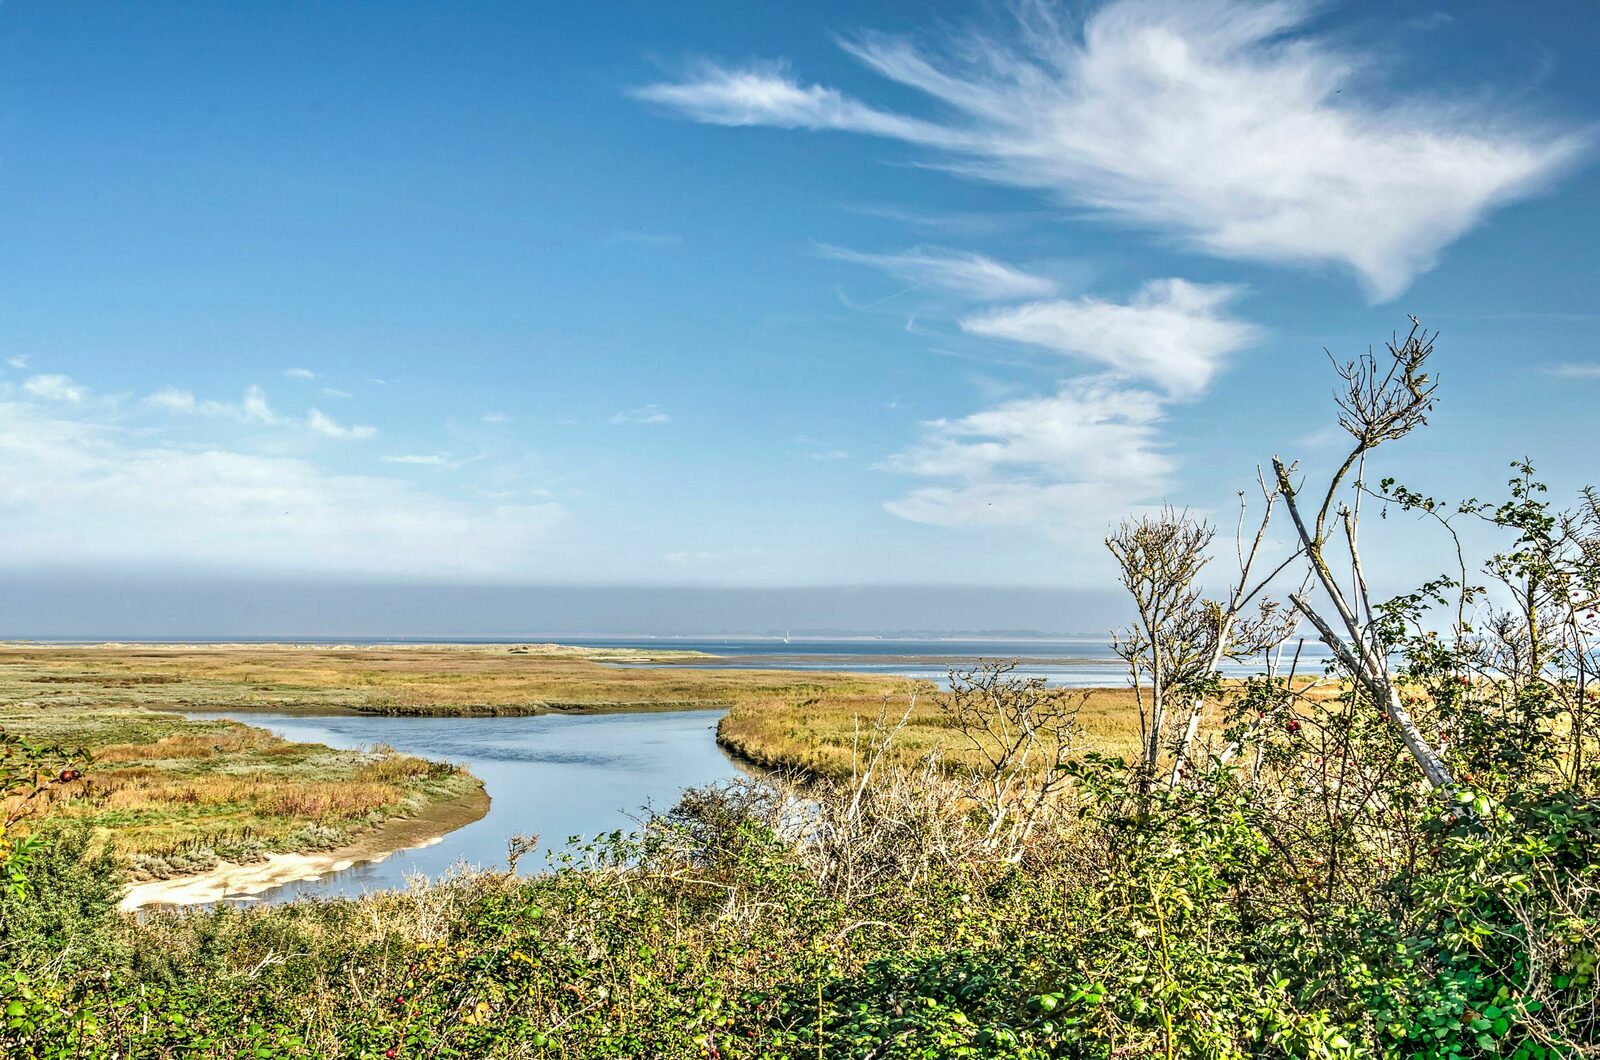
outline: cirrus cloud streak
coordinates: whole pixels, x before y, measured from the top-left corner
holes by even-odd
[[[633,94],[704,123],[845,131],[897,140],[931,150],[944,167],[973,178],[1042,191],[1121,222],[1172,234],[1216,256],[1294,265],[1334,264],[1352,270],[1374,302],[1395,298],[1451,244],[1501,204],[1529,195],[1573,165],[1593,142],[1590,132],[1540,127],[1485,107],[1415,95],[1389,99],[1370,89],[1382,80],[1370,64],[1306,30],[1316,5],[1305,0],[1119,0],[1096,9],[1075,33],[1042,4],[1026,7],[1010,40],[967,35],[930,46],[897,37],[872,34],[843,44],[856,59],[892,83],[919,92],[942,116],[929,120],[874,106],[825,86],[803,84],[778,62],[735,67],[703,64],[682,80],[643,86]]]
[[[978,300],[1008,300],[1043,297],[1055,293],[1056,285],[1051,279],[1027,272],[982,254],[921,247],[898,253],[886,254],[865,253],[825,244],[818,244],[819,253],[826,257],[880,269],[917,287],[931,287]]]

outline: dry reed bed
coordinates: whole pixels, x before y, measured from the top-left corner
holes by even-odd
[[[766,769],[798,771],[815,776],[850,777],[873,730],[884,719],[905,719],[887,753],[898,763],[911,766],[935,756],[950,771],[981,764],[979,753],[940,706],[940,694],[929,685],[902,681],[900,691],[875,695],[837,695],[794,700],[777,697],[742,702],[733,706],[718,726],[718,740],[729,752]],[[1138,705],[1130,688],[1060,690],[1076,706],[1077,743],[1084,749],[1110,755],[1137,757],[1141,741]],[[1201,746],[1225,727],[1224,704],[1213,696],[1202,715]],[[1307,699],[1323,699],[1342,694],[1337,681],[1314,686],[1314,678],[1298,678],[1295,685]]]
[[[904,683],[841,675],[797,675],[662,667],[622,668],[596,661],[649,661],[664,653],[574,652],[533,646],[352,648],[269,646],[110,645],[79,647],[0,645],[0,726],[37,742],[86,749],[95,757],[83,780],[51,789],[48,810],[54,818],[86,821],[123,853],[162,876],[169,862],[181,872],[205,868],[208,857],[250,858],[268,851],[321,848],[395,815],[410,813],[431,801],[468,794],[478,783],[467,774],[379,747],[360,753],[287,742],[247,725],[185,718],[178,711],[244,711],[426,713],[540,713],[552,710],[638,710],[725,707],[753,699],[795,702],[826,695],[878,696]]]
[[[0,701],[79,704],[111,701],[166,709],[330,711],[437,714],[705,708],[730,707],[742,701],[775,697],[799,699],[820,695],[876,695],[905,686],[905,681],[858,675],[698,669],[660,665],[625,667],[606,662],[659,660],[662,653],[624,653],[613,650],[558,652],[499,646],[424,646],[353,648],[286,646],[136,646],[50,647],[0,645]]]
[[[898,717],[911,697],[916,701],[893,749],[894,758],[910,764],[936,752],[951,767],[970,762],[975,754],[940,710],[933,686],[900,678],[842,674],[698,669],[668,666],[617,667],[595,660],[633,660],[628,653],[538,650],[504,646],[343,648],[288,646],[111,645],[86,647],[0,646],[0,724],[40,741],[88,747],[97,760],[85,781],[61,789],[57,813],[86,819],[111,834],[124,853],[154,852],[244,833],[280,845],[309,825],[353,829],[463,789],[471,778],[380,747],[363,754],[288,743],[247,725],[186,720],[173,710],[272,710],[309,712],[463,713],[673,709],[688,706],[725,708],[717,739],[729,750],[756,764],[834,776],[848,776],[863,732],[886,710]],[[1138,742],[1138,715],[1129,690],[1082,691],[1078,719],[1083,745],[1111,753],[1132,753]]]
[[[86,823],[143,875],[168,875],[204,869],[220,858],[249,861],[273,851],[293,851],[333,845],[395,816],[408,815],[438,800],[468,795],[480,785],[473,777],[452,766],[403,755],[383,746],[350,752],[282,740],[269,732],[232,721],[192,720],[176,713],[155,711],[116,700],[123,685],[110,685],[96,697],[77,695],[71,700],[0,702],[0,726],[34,742],[82,748],[92,756],[78,781],[50,786],[40,797],[47,821]]]
[[[909,765],[936,753],[949,768],[977,762],[977,753],[940,708],[938,693],[926,685],[915,687],[904,681],[905,691],[891,696],[845,696],[810,699],[797,704],[776,699],[742,703],[733,707],[718,727],[718,741],[733,753],[767,768],[796,769],[819,776],[849,776],[874,725],[884,714],[899,719],[914,695],[916,699],[889,752],[896,761]],[[1135,751],[1139,741],[1138,716],[1131,691],[1124,689],[1097,689],[1063,693],[1080,703],[1077,719],[1084,745],[1113,755]]]

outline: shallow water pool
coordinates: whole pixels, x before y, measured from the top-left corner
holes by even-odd
[[[286,739],[349,749],[383,743],[403,752],[464,765],[483,782],[493,803],[486,817],[447,834],[433,845],[404,851],[314,880],[287,884],[256,896],[265,902],[356,894],[369,890],[404,886],[408,874],[441,875],[457,864],[504,866],[509,838],[530,832],[540,836],[540,846],[521,861],[521,871],[538,871],[546,865],[545,852],[564,846],[569,838],[631,829],[641,807],[670,808],[686,788],[729,780],[739,775],[732,761],[714,742],[720,710],[619,714],[427,718],[366,715],[294,716],[250,712],[192,713],[195,718],[230,718],[272,731]]]

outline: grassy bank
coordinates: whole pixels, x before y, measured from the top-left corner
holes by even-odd
[[[333,849],[390,819],[410,816],[438,802],[462,799],[482,790],[478,781],[462,770],[379,747],[363,751],[334,750],[320,745],[285,741],[264,730],[231,721],[191,720],[181,715],[114,701],[113,689],[103,688],[98,696],[81,696],[70,702],[9,699],[0,708],[0,727],[35,743],[70,746],[88,751],[93,760],[81,779],[52,787],[44,796],[43,825],[85,824],[108,843],[134,879],[164,878],[209,870],[220,861],[253,861],[269,853]]]
[[[695,660],[697,653],[571,648],[549,645],[486,646],[106,645],[75,647],[0,645],[0,698],[37,704],[44,709],[110,706],[173,710],[206,710],[415,715],[537,714],[571,712],[726,709],[717,737],[728,751],[756,765],[835,776],[849,774],[857,733],[886,711],[898,719],[913,695],[916,701],[894,749],[897,759],[911,762],[935,750],[951,765],[967,762],[972,752],[938,708],[936,691],[928,683],[874,675],[764,670],[714,670],[670,665]],[[1138,718],[1130,691],[1100,688],[1079,694],[1078,720],[1085,745],[1111,753],[1130,753],[1138,743]],[[81,710],[55,730],[66,743],[95,722]]]
[[[114,644],[74,647],[13,644],[0,646],[0,702],[30,701],[41,705],[118,703],[158,709],[451,715],[729,708],[744,702],[800,702],[816,696],[862,697],[875,705],[884,694],[906,689],[908,681],[866,676],[677,668],[639,664],[679,662],[693,658],[696,653],[566,648],[551,645],[473,646],[138,645]]]
[[[179,711],[422,714],[524,714],[746,707],[779,715],[822,701],[841,714],[875,714],[885,698],[908,682],[841,675],[610,666],[686,661],[695,653],[560,648],[555,646],[404,646],[364,648],[282,645],[134,645],[52,646],[0,645],[0,729],[36,743],[82,749],[93,757],[81,780],[51,788],[42,807],[44,828],[82,822],[107,841],[135,881],[206,873],[220,862],[257,862],[269,854],[343,849],[383,824],[453,800],[461,804],[458,825],[482,813],[481,785],[464,771],[381,748],[354,752],[284,741],[261,729],[231,721],[193,720]]]
[[[752,699],[734,704],[719,725],[718,740],[728,751],[763,768],[798,771],[828,777],[848,777],[859,753],[859,745],[880,717],[894,724],[904,716],[905,722],[889,751],[896,761],[910,765],[934,753],[950,768],[976,764],[977,752],[951,724],[935,690],[925,685],[908,691],[903,689],[886,701],[882,695],[836,695],[808,697],[802,700]],[[1135,754],[1139,744],[1138,714],[1131,689],[1095,689],[1065,693],[1076,706],[1083,746],[1111,754]]]

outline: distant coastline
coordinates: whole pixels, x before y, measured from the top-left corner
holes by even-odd
[[[366,635],[335,636],[280,634],[257,636],[146,636],[112,635],[62,637],[50,636],[0,636],[0,645],[88,646],[117,644],[159,646],[257,646],[261,645],[395,647],[501,646],[539,644],[594,648],[679,642],[736,642],[812,643],[823,642],[879,643],[955,642],[962,643],[1082,643],[1109,644],[1108,634],[1056,634],[1033,631],[907,631],[879,632],[806,630],[791,632],[787,640],[782,632],[737,632],[654,634],[606,634],[538,632],[503,636],[430,635],[426,636]]]

